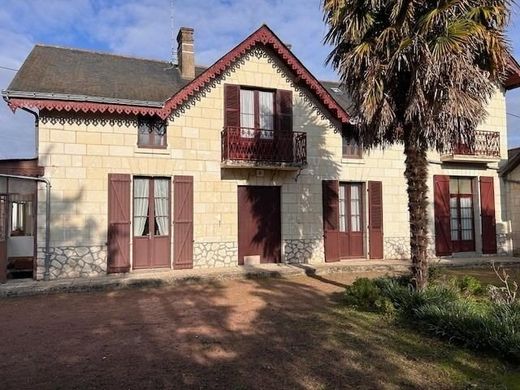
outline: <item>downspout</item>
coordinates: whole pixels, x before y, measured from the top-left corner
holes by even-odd
[[[29,109],[24,107],[20,107],[22,110],[31,114],[34,116],[35,138],[34,137],[35,145],[35,157],[39,157],[39,114]]]
[[[45,249],[44,272],[44,280],[47,281],[49,280],[50,265],[50,229],[51,207],[51,184],[48,178],[39,178],[35,177],[14,175],[4,174],[0,174],[0,177],[13,178],[13,179],[30,180],[38,182],[42,182],[46,184],[46,215],[45,238]]]

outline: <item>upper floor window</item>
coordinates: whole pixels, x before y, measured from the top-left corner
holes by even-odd
[[[240,89],[240,124],[242,137],[253,138],[255,135],[255,129],[260,130],[260,138],[273,138],[274,122],[274,104],[275,94],[271,91],[265,91],[246,89]]]
[[[138,146],[144,148],[167,148],[166,135],[166,121],[160,118],[154,117],[138,117]]]
[[[252,138],[273,139],[276,131],[292,132],[293,122],[293,114],[292,91],[288,90],[272,90],[250,87],[243,87],[238,85],[226,84],[224,92],[224,106],[225,110],[224,121],[224,127],[235,129],[240,128],[240,136],[243,138]]]
[[[344,136],[343,138],[342,136],[342,157],[345,158],[350,158],[361,159],[362,157],[362,149],[361,145],[354,140],[348,138]]]

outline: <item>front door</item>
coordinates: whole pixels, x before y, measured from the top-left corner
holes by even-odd
[[[249,264],[257,262],[264,263],[277,263],[281,261],[281,219],[280,196],[280,187],[272,186],[238,186],[238,261],[239,265]]]
[[[363,214],[362,187],[362,183],[340,183],[338,196],[339,206],[339,242],[340,258],[358,258],[363,257],[364,253],[363,230]]]
[[[133,182],[133,268],[137,269],[170,267],[170,227],[171,223],[170,212],[170,180],[165,178],[136,177]]]
[[[472,178],[462,178],[450,177],[450,220],[452,248],[453,252],[470,252],[475,251],[474,224],[474,207],[473,203]]]
[[[0,195],[0,283],[5,283],[7,280],[7,266],[8,262],[7,253],[7,208],[8,202],[7,195]]]

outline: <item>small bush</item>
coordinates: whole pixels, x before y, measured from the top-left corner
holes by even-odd
[[[376,303],[381,297],[381,290],[377,286],[374,280],[366,278],[359,278],[351,285],[346,287],[346,290],[344,296],[344,301],[347,305],[356,307],[361,309],[374,311],[379,309]]]
[[[468,295],[481,295],[483,291],[482,285],[479,280],[471,276],[467,275],[462,278],[457,278],[457,286],[463,294]]]

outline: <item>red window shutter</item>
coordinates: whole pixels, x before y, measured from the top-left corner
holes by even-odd
[[[128,272],[130,268],[130,228],[131,224],[130,217],[131,185],[131,179],[130,175],[124,174],[108,174],[108,237],[107,237],[108,251],[107,255],[108,261],[108,273]]]
[[[8,200],[7,195],[0,195],[0,283],[5,283],[7,280],[7,267],[8,263],[7,252],[7,222],[8,210],[7,208],[9,203]]]
[[[493,177],[480,177],[480,193],[481,209],[482,231],[482,252],[485,254],[497,254],[496,228],[495,206],[494,185]]]
[[[174,176],[174,269],[188,269],[193,268],[193,177],[189,176]]]
[[[339,228],[339,182],[335,180],[324,180],[322,183],[323,220],[324,230],[325,261],[330,262],[339,261],[340,257]]]
[[[435,230],[435,241],[436,255],[441,256],[452,255],[451,227],[450,218],[450,199],[449,176],[443,175],[434,175],[434,208]]]
[[[288,90],[276,90],[276,108],[277,126],[277,130],[291,132],[293,131],[293,110],[292,91]]]
[[[240,86],[236,85],[226,84],[224,87],[224,103],[225,107],[224,118],[224,126],[227,127],[229,126],[234,127],[240,127]]]
[[[369,255],[370,259],[382,259],[384,254],[383,235],[383,209],[382,186],[382,182],[378,181],[368,181],[368,188],[369,212]]]

